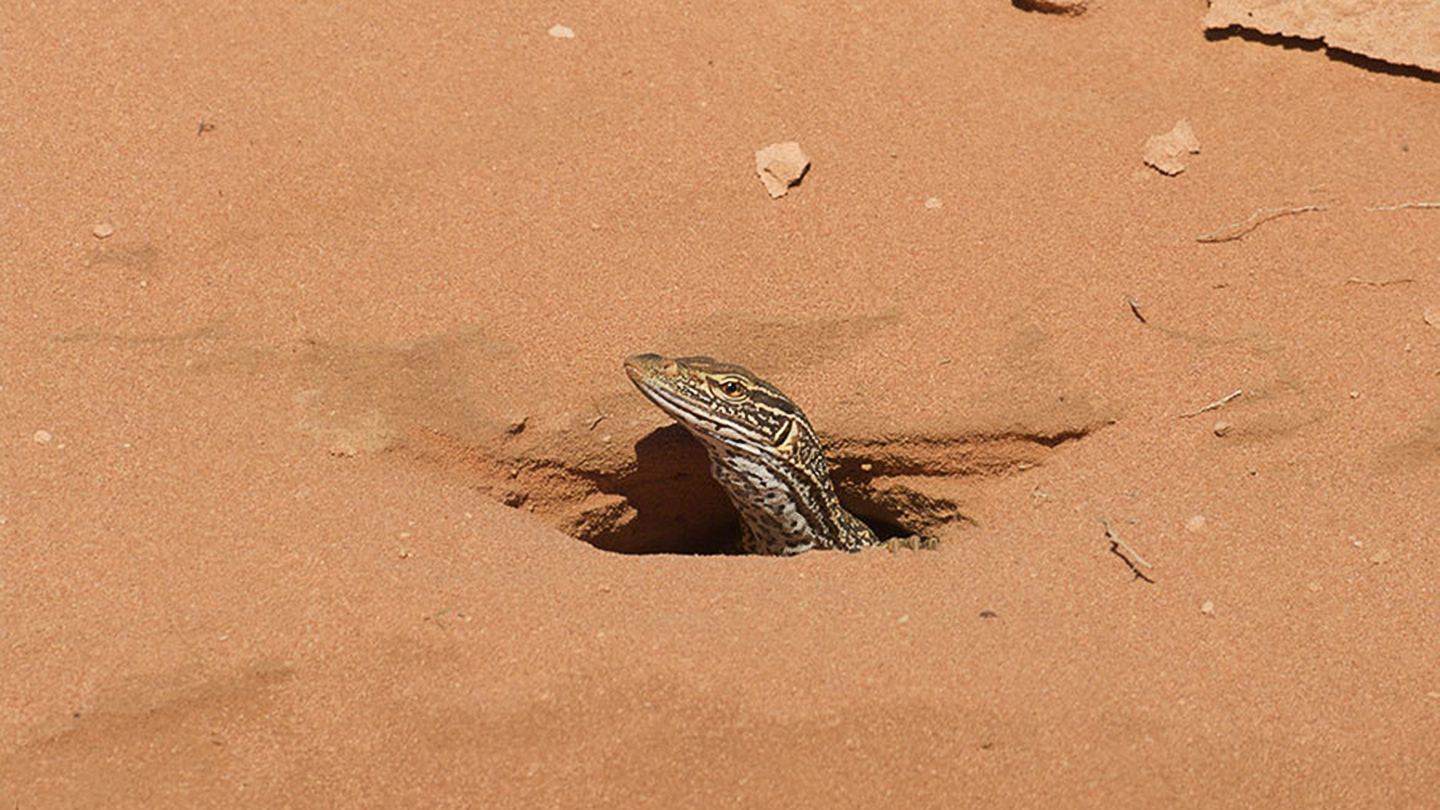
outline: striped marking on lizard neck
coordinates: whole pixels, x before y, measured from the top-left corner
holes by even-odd
[[[739,512],[744,531],[742,546],[753,553],[794,554],[813,548],[837,548],[852,551],[878,542],[870,528],[839,505],[818,439],[803,411],[777,388],[742,367],[703,357],[669,358],[644,353],[625,360],[626,373],[644,395],[693,434],[707,448],[713,474]]]

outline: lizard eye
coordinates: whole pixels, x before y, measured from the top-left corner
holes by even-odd
[[[746,393],[746,388],[740,381],[733,379],[722,381],[719,386],[722,393],[728,397],[735,399],[743,397]]]

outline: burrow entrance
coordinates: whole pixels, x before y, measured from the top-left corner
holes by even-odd
[[[408,445],[422,457],[464,475],[476,489],[512,507],[530,511],[566,533],[603,550],[629,554],[667,553],[704,555],[736,553],[741,530],[736,510],[711,474],[706,450],[682,427],[676,423],[656,429],[634,442],[634,463],[571,461],[533,452],[497,457],[480,447],[430,431],[428,441]],[[952,437],[825,438],[824,443],[833,481],[842,505],[871,527],[883,541],[896,538],[935,539],[937,531],[956,525],[976,525],[962,505],[973,497],[977,480],[1011,474],[1036,465],[1060,446],[1089,434],[1085,429],[1060,435],[1011,433]]]
[[[627,509],[614,520],[602,511],[576,527],[576,535],[598,548],[624,553],[724,554],[736,552],[741,530],[737,511],[710,472],[710,462],[704,449],[678,424],[656,430],[635,444],[636,462],[632,469],[595,480],[596,487],[604,493],[622,498]],[[864,521],[884,540],[921,534],[876,499],[863,497],[864,484],[857,476],[832,476],[844,506]]]

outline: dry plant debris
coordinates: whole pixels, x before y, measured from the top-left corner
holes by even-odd
[[[1193,411],[1180,414],[1178,418],[1190,418],[1199,415],[1208,411],[1217,409],[1242,395],[1244,389],[1238,389],[1220,399],[1207,404]]]
[[[1141,567],[1150,568],[1151,564],[1146,561],[1131,547],[1121,539],[1113,529],[1109,520],[1101,517],[1101,522],[1104,527],[1106,536],[1110,543],[1110,551],[1124,561],[1136,577],[1154,585],[1154,580],[1141,571]]]
[[[1260,224],[1275,218],[1309,212],[1326,210],[1324,206],[1308,205],[1309,206],[1269,208],[1257,211],[1243,221],[1226,225],[1210,233],[1195,238],[1198,243],[1217,243],[1237,240],[1255,229]]]

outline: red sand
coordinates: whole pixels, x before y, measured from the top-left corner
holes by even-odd
[[[240,9],[18,4],[1,33],[5,262],[0,474],[0,797],[5,808],[69,807],[1431,807],[1440,788],[1440,508],[1440,333],[1422,314],[1440,303],[1440,210],[1368,208],[1438,199],[1440,86],[1429,75],[1378,70],[1238,37],[1206,40],[1197,5],[1107,1],[1075,19],[1023,12],[1003,2],[888,9],[850,4],[483,8],[450,1],[393,9],[318,3]],[[624,491],[604,491],[668,421],[629,387],[620,361],[634,352],[711,353],[765,374],[800,402],[832,443],[865,437],[869,454],[931,447],[918,480],[976,522],[942,526],[936,552],[811,553],[794,559],[606,553],[555,529],[599,516],[635,518]],[[796,139],[814,161],[803,183],[773,202],[753,172],[756,148]],[[1142,165],[1142,145],[1186,118],[1203,146],[1176,178]],[[1231,242],[1195,240],[1268,207],[1323,205],[1325,210],[1276,218]],[[1144,583],[1108,548],[1102,518],[1152,566]],[[965,466],[977,436],[1006,464]],[[1211,413],[1177,418],[1238,388],[1245,394]],[[1069,441],[1033,441],[1084,424]],[[677,478],[675,500],[701,491]]]

